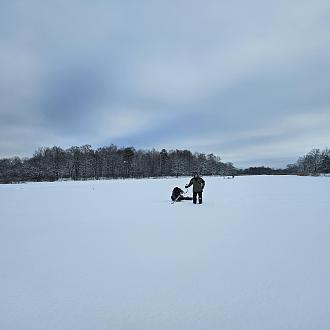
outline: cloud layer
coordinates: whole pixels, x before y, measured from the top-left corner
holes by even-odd
[[[259,165],[283,166],[311,148],[330,146],[330,5],[328,1],[319,0],[315,1],[220,1],[97,1],[93,3],[78,1],[33,1],[25,2],[13,0],[2,4],[0,15],[0,156],[29,155],[39,146],[50,145],[68,146],[89,143],[96,147],[111,143],[141,147],[182,148],[218,154],[225,160],[242,166]]]

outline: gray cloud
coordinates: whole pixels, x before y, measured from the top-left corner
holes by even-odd
[[[245,1],[239,0],[230,2],[206,1],[97,1],[93,3],[77,1],[34,1],[24,2],[12,0],[1,4],[0,20],[0,156],[31,154],[38,146],[59,144],[65,147],[74,144],[92,143],[95,147],[107,143],[130,144],[142,147],[190,148],[199,151],[219,153],[226,160],[245,165],[251,163],[284,164],[312,146],[330,145],[330,140],[323,123],[314,118],[326,118],[330,111],[329,86],[330,62],[330,4],[326,1]],[[308,118],[313,124],[302,129],[301,118]]]

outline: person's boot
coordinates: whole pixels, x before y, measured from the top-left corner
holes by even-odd
[[[199,204],[202,204],[202,198],[199,198]]]

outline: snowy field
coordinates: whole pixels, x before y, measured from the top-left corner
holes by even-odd
[[[172,188],[177,185],[183,187],[189,178],[45,183],[33,183],[17,185],[0,185],[0,330],[210,330],[327,330],[330,325],[330,177],[262,177],[238,177],[233,180],[205,177],[206,183],[203,205],[194,205],[189,200],[171,205],[169,198]]]

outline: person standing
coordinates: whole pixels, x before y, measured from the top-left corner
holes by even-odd
[[[185,188],[189,188],[192,184],[193,186],[193,203],[196,204],[197,202],[197,196],[198,194],[198,198],[199,204],[202,204],[202,193],[205,186],[205,181],[199,176],[197,172],[195,172],[193,177],[190,181],[189,184],[185,185]]]

